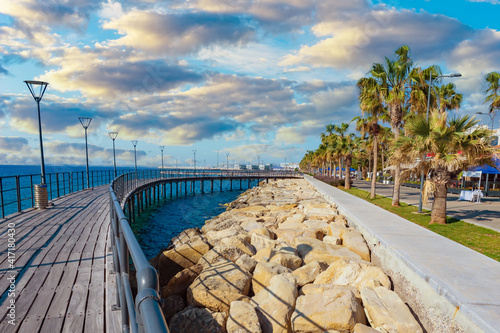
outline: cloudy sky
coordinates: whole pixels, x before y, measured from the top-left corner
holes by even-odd
[[[36,105],[23,81],[36,79],[50,82],[41,104],[46,165],[84,165],[84,132],[78,120],[80,116],[93,118],[89,131],[90,165],[112,165],[112,141],[106,134],[111,131],[120,132],[116,141],[118,166],[132,166],[134,157],[131,140],[138,140],[138,165],[156,167],[161,163],[159,146],[164,144],[166,165],[188,165],[196,149],[197,165],[216,165],[218,150],[220,163],[225,162],[227,152],[231,163],[257,163],[257,154],[266,163],[299,161],[307,149],[315,149],[326,124],[345,122],[360,114],[356,101],[355,81],[366,74],[373,62],[381,62],[384,56],[393,57],[394,50],[405,43],[411,47],[413,60],[418,66],[440,65],[444,72],[460,72],[464,77],[452,80],[465,97],[461,113],[487,112],[484,105],[485,73],[500,69],[500,0],[494,0],[212,0],[106,0],[102,1],[68,0],[0,0],[0,164],[39,164],[38,131]],[[489,117],[480,120],[488,124]]]

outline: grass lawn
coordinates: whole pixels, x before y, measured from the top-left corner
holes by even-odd
[[[377,195],[373,200],[369,198],[370,192],[354,188],[346,190],[342,187],[338,188],[358,197],[359,197],[376,205],[386,210],[396,214],[412,222],[417,224],[445,237],[461,244],[500,262],[500,233],[495,231],[459,220],[451,217],[447,217],[447,225],[443,225],[429,224],[430,218],[430,212],[427,214],[414,214],[419,208],[401,202],[401,207],[391,207],[392,199]]]

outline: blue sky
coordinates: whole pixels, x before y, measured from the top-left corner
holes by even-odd
[[[355,82],[366,74],[373,62],[381,62],[384,56],[393,57],[394,50],[405,44],[410,46],[415,64],[424,67],[437,63],[446,72],[460,72],[464,77],[452,80],[465,98],[460,115],[488,111],[484,104],[485,73],[500,70],[500,0],[457,1],[419,0],[400,1],[336,0],[178,0],[161,1],[141,0],[117,1],[53,0],[3,0],[0,9],[0,164],[39,164],[36,105],[22,81],[34,79],[46,81],[50,84],[41,104],[46,164],[84,165],[84,132],[78,120],[79,116],[93,117],[89,130],[90,165],[112,165],[112,143],[106,133],[117,130],[117,163],[121,166],[133,166],[132,140],[138,140],[139,165],[155,167],[160,163],[160,145],[165,145],[165,164],[189,165],[193,157],[192,150],[196,150],[197,165],[215,166],[218,152],[220,164],[228,152],[230,163],[256,163],[258,154],[265,163],[299,162],[306,150],[315,149],[326,124],[346,122],[361,114],[356,102]],[[481,121],[486,124],[490,119],[484,116]]]

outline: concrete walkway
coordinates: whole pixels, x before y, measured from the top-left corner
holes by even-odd
[[[481,226],[500,232],[500,198],[496,197],[486,197],[482,198],[481,203],[474,203],[466,201],[458,201],[458,195],[448,193],[447,200],[447,215],[467,222]],[[420,190],[416,188],[401,186],[400,195],[401,201],[418,207]],[[376,190],[376,194],[392,198],[393,190],[393,185],[389,185],[377,183]],[[363,190],[371,191],[371,182],[367,181],[354,180],[353,186]],[[431,199],[428,205],[422,208],[430,210],[432,202]]]
[[[481,254],[419,226],[385,210],[313,178],[309,176],[304,177],[328,200],[336,203],[340,212],[345,215],[349,222],[362,232],[372,251],[372,257],[377,259],[384,270],[392,272],[391,277],[395,285],[402,293],[417,293],[416,300],[411,304],[418,313],[421,320],[434,328],[427,332],[451,332],[454,323],[458,323],[466,332],[500,332],[500,263]],[[411,303],[411,295],[406,301]]]

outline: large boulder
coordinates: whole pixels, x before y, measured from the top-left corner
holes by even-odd
[[[162,310],[165,318],[168,321],[177,313],[181,311],[185,308],[186,308],[186,303],[183,297],[182,297],[178,295],[173,295],[163,298],[162,306]]]
[[[264,248],[256,253],[253,257],[256,261],[261,262],[270,262],[277,263],[292,270],[299,268],[302,264],[302,259],[298,255],[296,251],[293,247],[278,247],[276,248]]]
[[[318,275],[324,271],[328,268],[328,263],[321,261],[313,261],[295,270],[292,274],[296,279],[298,286],[301,287],[305,285],[314,281]]]
[[[298,297],[291,321],[293,332],[300,333],[309,333],[316,332],[321,333],[326,331],[335,330],[342,332],[352,332],[356,323],[366,323],[366,318],[362,307],[356,298],[353,292],[348,288],[337,286],[320,293],[311,293]]]
[[[243,255],[245,255],[244,251],[238,248],[227,246],[222,245],[218,245],[212,249],[202,256],[198,262],[201,265],[205,268],[212,266],[222,261],[226,261],[228,260],[234,262]]]
[[[252,234],[251,237],[251,243],[254,248],[258,251],[265,248],[274,248],[282,244],[279,241],[270,239],[270,238],[263,235],[256,234]]]
[[[327,235],[329,228],[329,223],[326,222],[321,220],[305,220],[303,223],[303,225],[307,226],[308,229],[319,230],[321,230],[323,234]]]
[[[355,325],[353,333],[380,333],[380,331],[378,331],[370,327],[359,323]]]
[[[323,284],[328,283],[338,285],[349,285],[360,289],[366,286],[373,286],[375,281],[377,282],[375,285],[380,285],[388,289],[392,288],[390,280],[380,267],[374,265],[368,262],[357,260],[342,259],[334,262],[323,272],[315,279],[314,284]]]
[[[227,318],[227,314],[223,312],[217,312],[206,309],[193,307],[189,307],[184,310],[174,315],[169,324],[169,328],[171,332],[207,333],[226,333],[225,327]]]
[[[226,326],[227,333],[262,333],[259,320],[256,312],[253,306],[249,302],[239,301],[233,301],[230,306],[229,315]]]
[[[197,264],[185,269],[178,273],[170,280],[166,286],[162,288],[162,297],[165,298],[171,295],[179,295],[185,297],[186,291],[187,289],[201,272],[203,269],[202,265]]]
[[[156,259],[156,267],[159,273],[160,286],[164,286],[176,274],[184,269],[195,265],[203,255],[207,253],[210,249],[209,243],[202,237],[193,237],[190,242],[184,243],[178,242],[174,247],[159,254]]]
[[[262,290],[251,299],[252,305],[255,307],[263,333],[287,333],[291,331],[291,325],[290,320],[298,294],[295,280],[291,274],[287,273],[274,276],[271,280],[268,288]]]
[[[228,312],[231,301],[246,299],[250,289],[252,275],[232,262],[226,261],[217,264],[203,270],[200,274],[187,289],[187,304],[201,307],[205,307],[218,312]]]
[[[366,314],[367,317],[372,327],[379,331],[390,333],[406,332],[419,333],[423,332],[422,328],[415,319],[409,309],[396,293],[383,287],[370,288],[366,287],[361,289],[361,295]]]
[[[366,261],[370,261],[370,251],[363,237],[359,231],[353,229],[349,229],[342,234],[342,246],[343,246],[358,254],[362,259]]]
[[[280,227],[274,231],[276,235],[278,240],[286,243],[292,246],[296,246],[296,238],[301,237],[307,237],[322,240],[324,236],[322,230],[313,230],[305,228],[300,229],[292,228],[283,228],[280,224]]]
[[[251,257],[246,254],[244,254],[238,258],[235,262],[239,267],[251,273],[253,273],[255,268],[257,264],[257,261]]]
[[[256,266],[253,273],[252,284],[252,289],[255,294],[257,294],[263,289],[268,287],[273,276],[280,274],[286,273],[290,273],[293,271],[277,263],[267,262],[259,262]]]
[[[232,236],[234,237],[229,237],[221,239],[218,244],[219,245],[238,248],[242,250],[245,253],[251,256],[255,254],[256,253],[255,249],[249,242],[250,239],[246,239],[242,237],[238,236]]]
[[[317,239],[308,237],[299,237],[295,239],[296,248],[299,254],[306,264],[313,261],[324,261],[328,264],[341,259],[361,259],[359,255],[342,246],[326,243]]]

